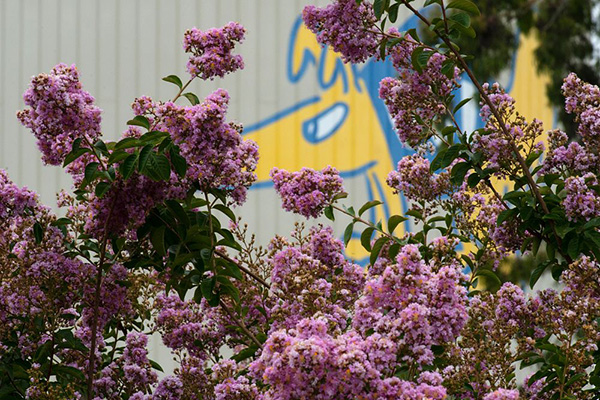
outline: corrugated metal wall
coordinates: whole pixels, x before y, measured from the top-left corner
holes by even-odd
[[[232,98],[230,118],[245,123],[249,136],[261,145],[260,181],[241,212],[264,243],[275,231],[287,235],[296,217],[278,210],[278,200],[267,182],[268,172],[273,165],[296,170],[303,166],[318,168],[331,164],[340,168],[346,177],[346,187],[352,195],[351,203],[358,205],[370,198],[388,198],[388,207],[368,216],[377,219],[402,211],[403,203],[384,189],[385,176],[404,152],[396,140],[383,106],[376,98],[377,81],[391,70],[377,63],[356,67],[344,66],[333,53],[320,49],[312,36],[297,23],[304,4],[327,4],[324,0],[0,0],[0,168],[6,168],[15,182],[38,191],[46,204],[55,204],[55,193],[62,188],[70,189],[70,179],[57,167],[43,167],[32,135],[15,119],[15,112],[24,107],[22,95],[32,75],[48,71],[59,62],[78,65],[84,88],[94,95],[103,111],[103,131],[106,139],[117,139],[132,116],[129,105],[140,94],[164,100],[174,97],[174,87],[159,78],[174,73],[184,78],[186,57],[181,48],[182,33],[192,25],[202,29],[222,25],[231,20],[240,21],[247,29],[247,38],[239,50],[247,62],[244,70],[222,80],[211,82],[195,82],[190,88],[202,97],[219,86],[229,89]],[[533,72],[531,54],[533,41],[525,40],[507,80],[515,83],[512,95],[525,102],[524,114],[529,118],[536,116],[550,123],[552,114],[545,101],[542,79]],[[474,120],[475,112],[465,110],[460,118],[468,125]],[[165,359],[164,353],[155,353],[153,357]]]

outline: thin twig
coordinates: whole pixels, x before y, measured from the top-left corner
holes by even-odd
[[[399,239],[394,236],[390,234],[382,230],[384,229],[379,229],[372,223],[358,216],[352,214],[346,210],[342,208],[332,204],[332,208],[343,213],[344,214],[351,217],[356,222],[360,222],[366,225],[375,229],[383,235],[395,241]]]
[[[195,78],[195,76],[188,80],[188,81],[185,85],[181,87],[179,91],[173,99],[172,102],[174,102],[181,96],[183,92]]]
[[[100,249],[100,256],[98,264],[96,279],[95,295],[93,307],[93,314],[91,330],[91,340],[88,370],[87,393],[87,398],[92,399],[93,382],[95,355],[96,340],[98,325],[98,319],[101,287],[103,266],[106,256],[106,248],[109,234],[108,231],[108,224],[111,218],[116,202],[117,194],[114,194],[113,200],[107,217],[104,226],[104,235]]]
[[[255,274],[251,271],[242,265],[238,262],[237,262],[226,254],[217,249],[215,249],[215,254],[224,259],[234,264],[243,272],[264,286],[268,289],[272,288],[271,287],[269,283],[268,283],[259,276]]]
[[[262,345],[254,335],[248,329],[243,322],[239,321],[233,314],[221,299],[220,302],[219,300],[221,306],[228,315],[239,328],[261,349]]]

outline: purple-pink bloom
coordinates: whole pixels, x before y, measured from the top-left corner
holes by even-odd
[[[196,28],[189,29],[184,33],[183,47],[186,53],[192,53],[187,64],[187,71],[194,77],[199,77],[204,80],[209,79],[213,79],[217,76],[222,77],[226,74],[233,72],[244,67],[243,58],[239,55],[235,55],[231,54],[236,44],[244,39],[245,31],[244,27],[238,23],[234,22],[230,22],[221,28],[212,28],[206,31],[202,31]]]
[[[58,165],[63,162],[66,156],[72,149],[73,142],[77,139],[83,139],[85,143],[93,143],[100,135],[101,110],[94,103],[94,99],[88,92],[83,90],[79,78],[79,73],[74,65],[57,64],[49,74],[43,74],[33,77],[29,87],[23,96],[26,105],[31,107],[17,113],[17,117],[24,126],[30,128],[37,140],[38,147],[42,153],[42,159],[45,164]]]
[[[497,390],[486,395],[483,400],[518,400],[519,398],[519,394],[518,390],[500,389]]]
[[[319,216],[325,207],[331,203],[335,195],[344,193],[344,189],[342,185],[343,181],[336,169],[330,166],[326,166],[323,170],[319,171],[308,168],[303,168],[299,171],[295,172],[289,172],[283,169],[273,168],[270,173],[275,188],[282,200],[282,207],[287,211],[291,211],[302,215],[307,218],[311,217],[315,218]]]
[[[344,62],[359,63],[364,61],[376,54],[378,45],[378,35],[373,28],[377,20],[374,14],[372,6],[369,2],[363,2],[359,4],[354,0],[337,0],[323,8],[308,5],[303,10],[302,17],[306,26],[315,34],[319,43],[324,46],[329,44],[335,52],[341,53]]]

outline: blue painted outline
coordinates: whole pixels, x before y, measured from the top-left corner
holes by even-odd
[[[349,113],[349,108],[347,104],[343,102],[336,102],[326,109],[322,111],[310,119],[306,120],[302,123],[302,134],[306,141],[312,144],[316,144],[321,142],[327,139],[336,133],[346,120]],[[317,121],[321,118],[327,114],[333,109],[340,106],[342,106],[344,110],[343,116],[331,130],[330,132],[323,136],[317,137],[318,135],[317,129],[315,127],[314,133],[308,133],[309,130],[308,125],[313,124],[318,125]]]
[[[294,105],[284,109],[278,112],[273,115],[262,120],[256,123],[246,127],[244,129],[243,135],[246,135],[257,130],[259,130],[269,125],[274,123],[283,118],[294,113],[307,106],[317,103],[321,100],[321,96],[316,96],[303,100]]]

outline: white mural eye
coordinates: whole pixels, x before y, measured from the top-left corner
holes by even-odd
[[[303,136],[309,143],[318,143],[326,139],[335,133],[341,126],[347,117],[349,108],[344,102],[337,102],[315,116],[303,122],[302,127]]]

